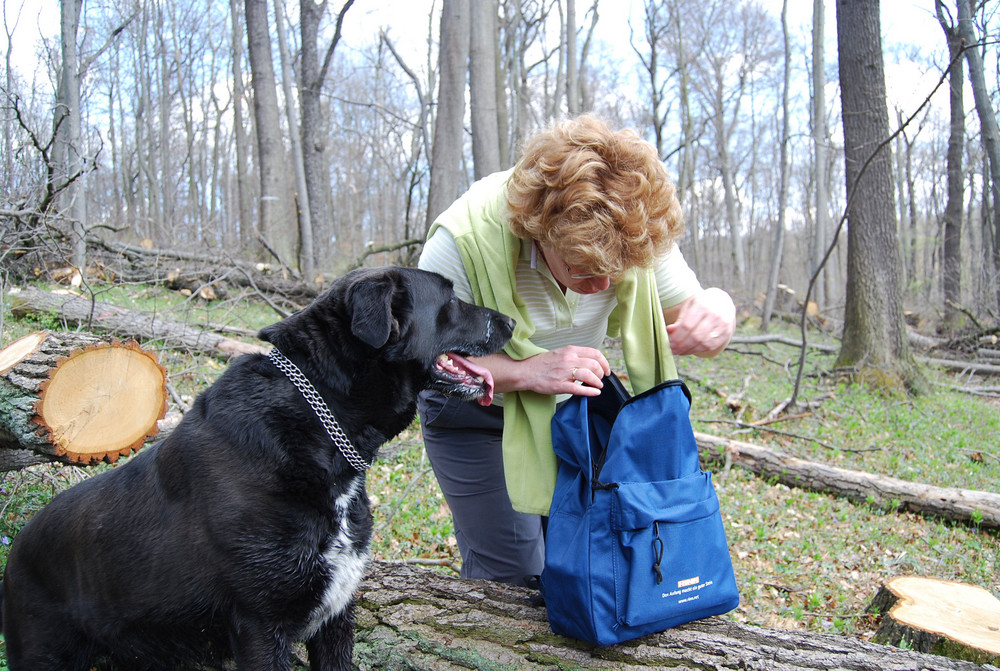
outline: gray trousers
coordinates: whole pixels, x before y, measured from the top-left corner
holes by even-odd
[[[506,489],[502,456],[503,410],[498,407],[483,407],[473,402],[462,402],[433,391],[424,391],[417,400],[426,452],[453,516],[456,538],[462,559],[461,577],[472,579],[482,579],[524,585],[530,577],[540,575],[544,564],[544,540],[541,516],[519,513],[513,509]]]

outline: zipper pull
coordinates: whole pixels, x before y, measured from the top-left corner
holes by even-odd
[[[664,544],[659,535],[658,522],[654,522],[654,530],[653,547],[655,560],[652,568],[656,576],[656,585],[662,584],[663,578],[660,566],[663,556]]]

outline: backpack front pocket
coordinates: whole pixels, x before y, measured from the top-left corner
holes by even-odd
[[[666,627],[732,609],[739,602],[718,503],[709,473],[700,473],[676,480],[647,483],[619,483],[612,495],[612,528],[618,541],[614,557],[614,576],[617,619],[623,625],[633,627],[661,622]]]

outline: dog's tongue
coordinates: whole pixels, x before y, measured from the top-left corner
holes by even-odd
[[[484,394],[477,399],[478,403],[483,406],[488,406],[492,403],[494,395],[494,382],[492,374],[487,368],[478,365],[463,357],[452,352],[447,354],[455,365],[465,370],[471,378],[481,377],[483,380]]]

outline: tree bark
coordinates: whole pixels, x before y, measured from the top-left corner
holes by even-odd
[[[160,318],[72,295],[53,293],[27,288],[10,297],[10,308],[13,315],[38,314],[52,314],[67,324],[82,325],[89,329],[97,329],[120,336],[142,340],[162,340],[170,346],[226,359],[246,353],[264,353],[268,350],[259,345],[249,344],[192,327]]]
[[[809,269],[811,274],[820,273],[815,284],[812,298],[822,310],[826,306],[828,297],[826,287],[828,275],[825,269],[820,268],[826,250],[829,224],[828,205],[829,197],[828,172],[827,168],[829,139],[827,130],[825,89],[826,85],[825,66],[825,13],[824,0],[813,0],[812,57],[812,135],[814,166],[815,198],[815,230],[812,241]]]
[[[234,145],[237,175],[249,175],[248,160],[251,153],[249,140],[247,134],[247,122],[244,117],[245,88],[244,88],[242,59],[243,51],[243,32],[239,19],[240,0],[230,0],[230,12],[232,27],[232,65],[233,85]],[[238,210],[235,223],[238,231],[234,238],[239,241],[241,248],[251,240],[249,233],[252,228],[252,195],[250,186],[245,179],[236,179]],[[231,245],[236,240],[228,240]]]
[[[427,210],[427,230],[435,220],[459,195],[461,178],[461,163],[464,140],[463,118],[464,114],[465,87],[470,39],[470,0],[444,0],[442,7],[439,56],[440,78],[437,115],[435,121],[430,170],[431,174]]]
[[[330,210],[332,197],[328,159],[328,138],[330,125],[324,118],[321,104],[323,92],[334,53],[341,38],[344,18],[355,0],[346,0],[336,18],[334,34],[320,62],[319,37],[320,21],[328,5],[328,1],[301,0],[299,4],[301,47],[299,94],[302,115],[301,140],[305,178],[307,186],[310,215],[314,237],[314,253],[318,259],[328,251],[323,241],[331,237],[330,222],[335,221]]]
[[[980,51],[980,41],[974,25],[971,0],[957,0],[958,10],[958,29],[966,48],[965,55],[967,60],[977,114],[979,118],[984,147],[989,159],[990,188],[994,230],[994,271],[1000,275],[1000,128],[985,79],[983,57]]]
[[[908,346],[903,312],[901,259],[899,251],[890,154],[885,143],[889,136],[880,22],[880,1],[837,0],[837,32],[844,132],[848,210],[848,273],[844,332],[837,367],[857,368],[859,376],[883,387],[905,386],[913,389],[919,381],[919,375]]]
[[[499,123],[496,79],[498,51],[496,41],[498,22],[496,0],[471,0],[472,16],[471,20],[469,72],[472,143],[475,179],[480,179],[501,169]]]
[[[951,64],[949,70],[950,129],[946,161],[947,181],[947,198],[944,215],[944,243],[942,269],[944,331],[956,332],[961,326],[962,316],[955,306],[962,303],[961,280],[962,261],[961,250],[961,239],[964,205],[964,187],[963,158],[965,139],[965,114],[963,93],[964,77],[962,54],[962,39],[957,26],[952,25],[946,17],[942,0],[936,0],[935,5],[938,20],[945,35]]]
[[[299,118],[292,90],[291,58],[287,44],[284,14],[282,7],[283,0],[274,0],[274,4],[282,77],[282,88],[285,101],[286,120],[289,128],[289,139],[292,151],[292,159],[297,198],[296,211],[299,230],[299,248],[297,256],[299,263],[299,269],[306,282],[312,282],[315,277],[315,256],[313,240],[313,229],[301,138]]]
[[[791,69],[791,45],[789,36],[787,15],[788,9],[788,0],[783,0],[782,7],[781,20],[784,49],[782,101],[782,120],[781,143],[779,155],[780,164],[779,168],[780,174],[778,201],[778,209],[771,263],[766,290],[766,295],[761,322],[761,331],[767,333],[777,294],[784,248],[786,212],[788,199],[790,163],[788,148],[790,142],[789,97]]]
[[[157,421],[164,416],[167,404],[166,373],[154,355],[135,344],[103,339],[83,332],[61,333],[42,331],[24,337],[0,351],[0,449],[0,471],[48,461],[75,462],[85,465],[104,460],[112,462],[140,448],[148,437],[157,433]]]
[[[257,142],[258,174],[260,182],[259,211],[259,235],[270,244],[278,244],[277,237],[283,228],[284,215],[289,209],[283,178],[285,172],[276,89],[276,83],[273,65],[266,0],[245,0],[245,11],[247,27],[249,57],[251,69]]]
[[[580,92],[577,57],[577,33],[576,0],[565,0],[566,6],[565,46],[566,58],[566,90],[567,110],[570,116],[575,116],[581,111]]]
[[[84,169],[83,152],[80,71],[77,37],[83,0],[61,0],[61,38],[62,54],[61,75],[59,87],[59,104],[56,109],[58,135],[65,163],[62,167],[66,188],[63,192],[65,207],[69,214],[73,244],[71,264],[82,273],[86,263],[86,247],[84,242],[86,231],[86,190],[81,187]]]
[[[726,670],[765,669],[773,671],[848,669],[855,671],[973,671],[982,668],[975,664],[883,646],[850,638],[788,630],[770,630],[744,625],[717,616],[604,649],[553,634],[548,625],[544,607],[528,603],[534,593],[525,588],[489,582],[461,580],[428,570],[397,564],[375,563],[361,587],[356,614],[355,664],[362,669],[385,668],[442,670],[515,668],[524,671],[560,668],[605,669],[669,668]]]
[[[935,486],[864,472],[845,469],[805,460],[766,447],[696,432],[696,438],[703,463],[718,465],[736,464],[763,478],[775,480],[790,487],[825,493],[882,509],[907,511],[988,529],[1000,529],[1000,494],[982,491]]]

